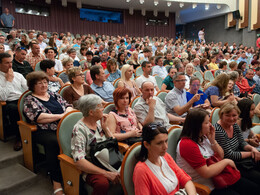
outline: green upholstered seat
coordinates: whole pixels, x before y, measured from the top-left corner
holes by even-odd
[[[169,153],[175,161],[176,157],[176,152],[177,146],[182,130],[181,128],[177,128],[172,130],[171,130],[168,135],[168,146],[167,153]]]
[[[161,91],[161,87],[163,83],[163,80],[160,76],[156,75],[155,74],[155,79],[158,87]]]
[[[136,68],[135,73],[136,77],[141,76],[143,73],[142,67],[140,66]]]
[[[201,84],[202,84],[204,80],[202,74],[198,71],[196,71],[196,73],[195,71],[193,75],[197,77],[198,79],[199,77],[200,83]]]
[[[214,80],[214,77],[211,71],[209,70],[208,70],[204,72],[204,80],[207,80],[211,82]]]
[[[103,113],[108,114],[109,114],[109,112],[113,110],[114,108],[115,110],[115,106],[112,102],[111,104],[106,105],[103,111]]]
[[[164,91],[160,91],[159,93],[158,91],[157,97],[159,97],[165,104],[165,98],[167,94],[168,93]]]
[[[212,125],[215,125],[219,119],[219,112],[220,108],[217,108],[213,109],[213,110],[211,114],[210,121]]]

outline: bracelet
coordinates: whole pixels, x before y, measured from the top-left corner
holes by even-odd
[[[214,145],[218,144],[216,140],[214,144],[211,144],[211,146],[216,146]]]

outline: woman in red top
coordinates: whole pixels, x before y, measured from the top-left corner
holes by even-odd
[[[215,139],[215,129],[210,122],[208,112],[203,109],[199,108],[194,109],[190,110],[186,118],[181,135],[181,139],[177,147],[177,154],[176,161],[180,167],[189,174],[194,182],[197,182],[207,186],[212,190],[211,195],[233,195],[244,194],[242,195],[251,194],[258,194],[259,190],[257,184],[254,183],[245,178],[241,177],[236,183],[226,188],[222,189],[215,189],[214,185],[211,178],[220,174],[224,169],[228,165],[236,169],[234,161],[230,159],[224,159],[224,152],[222,148]],[[214,155],[217,156],[222,160],[214,164],[207,166],[206,160]]]
[[[189,195],[196,195],[196,190],[192,182],[190,177],[181,169],[177,166],[175,162],[170,155],[166,153],[168,146],[167,142],[168,140],[168,133],[166,129],[155,123],[151,123],[144,126],[142,132],[143,139],[141,149],[139,156],[140,163],[138,162],[134,170],[133,179],[135,190],[135,195],[150,195],[148,194],[163,195],[170,194],[174,195],[180,188],[180,186],[184,187],[186,191]]]
[[[239,70],[235,70],[238,72],[239,76],[237,82],[236,80],[236,85],[239,87],[240,91],[240,93],[252,93],[253,90],[255,86],[254,84],[251,88],[246,78],[243,77],[243,73],[242,70],[238,69]]]

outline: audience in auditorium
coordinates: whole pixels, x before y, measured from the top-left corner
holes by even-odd
[[[170,67],[168,70],[168,75],[163,81],[161,88],[162,91],[164,91],[168,92],[174,88],[174,84],[172,79],[175,74],[177,73],[177,69],[173,67]]]

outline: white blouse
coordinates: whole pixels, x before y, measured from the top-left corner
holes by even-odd
[[[178,184],[178,180],[174,172],[170,167],[167,162],[163,157],[160,157],[161,161],[162,162],[161,167],[154,164],[150,161],[147,159],[145,162],[146,164],[150,169],[153,173],[159,180],[162,184],[168,193],[172,192],[177,186]]]

